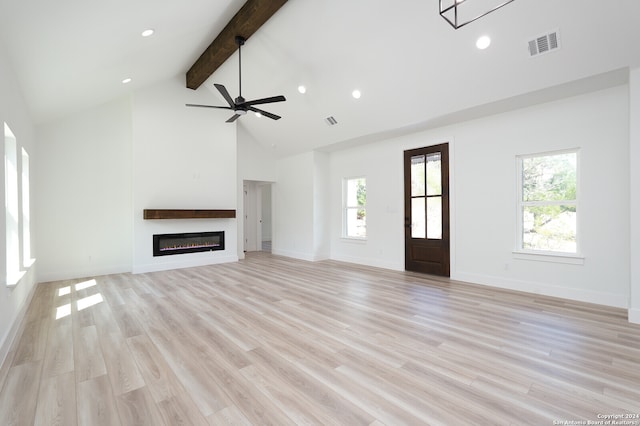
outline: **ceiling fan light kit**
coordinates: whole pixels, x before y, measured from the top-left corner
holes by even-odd
[[[249,111],[256,113],[274,120],[282,118],[275,114],[256,108],[255,105],[287,101],[283,95],[277,96],[247,101],[242,96],[242,82],[241,78],[242,74],[241,48],[245,42],[245,38],[241,36],[237,35],[235,39],[238,49],[239,71],[239,95],[235,100],[231,97],[224,85],[218,84],[213,84],[230,106],[218,106],[195,104],[185,104],[189,107],[195,107],[221,109],[233,110],[234,115],[225,121],[230,123],[235,121],[241,116],[245,115]]]
[[[458,29],[506,5],[515,0],[439,0],[439,13],[454,29]]]

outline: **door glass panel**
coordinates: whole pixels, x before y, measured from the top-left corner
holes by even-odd
[[[411,156],[411,197],[421,196],[425,195],[425,155],[420,155],[418,156]]]
[[[431,197],[427,198],[427,239],[442,239],[442,197],[438,196],[436,197]]]
[[[412,220],[411,233],[412,238],[425,238],[426,234],[425,211],[425,198],[413,198],[411,201],[412,207],[411,205],[412,210],[411,215]]]
[[[441,163],[441,153],[439,152],[427,154],[426,173],[426,177],[427,195],[442,195]]]

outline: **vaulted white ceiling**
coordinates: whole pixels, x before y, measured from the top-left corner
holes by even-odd
[[[438,0],[321,0],[290,0],[243,46],[243,97],[251,99],[283,94],[288,102],[262,106],[267,110],[283,116],[278,122],[248,114],[236,122],[258,141],[281,155],[370,141],[385,135],[434,126],[626,81],[626,68],[640,66],[640,2],[636,0],[518,0],[456,31],[438,15]],[[0,36],[34,118],[39,123],[50,121],[156,83],[183,75],[241,6],[242,0],[138,0],[134,1],[114,0],[99,2],[83,0],[0,0]],[[195,93],[185,88],[185,102],[226,105],[213,86],[213,82],[224,84],[235,98],[239,86],[236,53]],[[530,57],[527,42],[538,35],[558,30],[561,48],[547,54]],[[230,111],[192,110],[219,121],[227,120]],[[474,43],[480,35],[489,35],[493,42],[487,50],[478,50]],[[146,27],[156,30],[152,37],[144,38],[139,35]],[[333,115],[339,124],[330,127],[323,119]],[[350,95],[355,88],[363,93],[358,101]],[[301,83],[308,88],[304,96],[296,90]],[[127,86],[120,82],[127,76],[133,79]]]

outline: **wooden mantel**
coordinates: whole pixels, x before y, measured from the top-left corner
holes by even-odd
[[[143,219],[198,219],[221,218],[236,218],[236,210],[222,210],[182,209],[143,209]]]

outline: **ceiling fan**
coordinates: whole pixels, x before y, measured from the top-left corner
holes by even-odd
[[[213,84],[228,103],[230,106],[218,106],[194,104],[185,104],[189,107],[196,107],[222,109],[234,110],[234,115],[225,121],[229,123],[236,121],[241,116],[246,114],[249,110],[277,121],[281,117],[272,113],[253,107],[256,105],[279,102],[286,101],[286,99],[283,95],[247,101],[242,96],[241,71],[241,46],[245,44],[245,39],[241,36],[236,36],[235,41],[238,46],[239,68],[239,96],[234,100],[232,99],[224,85],[218,84]]]

